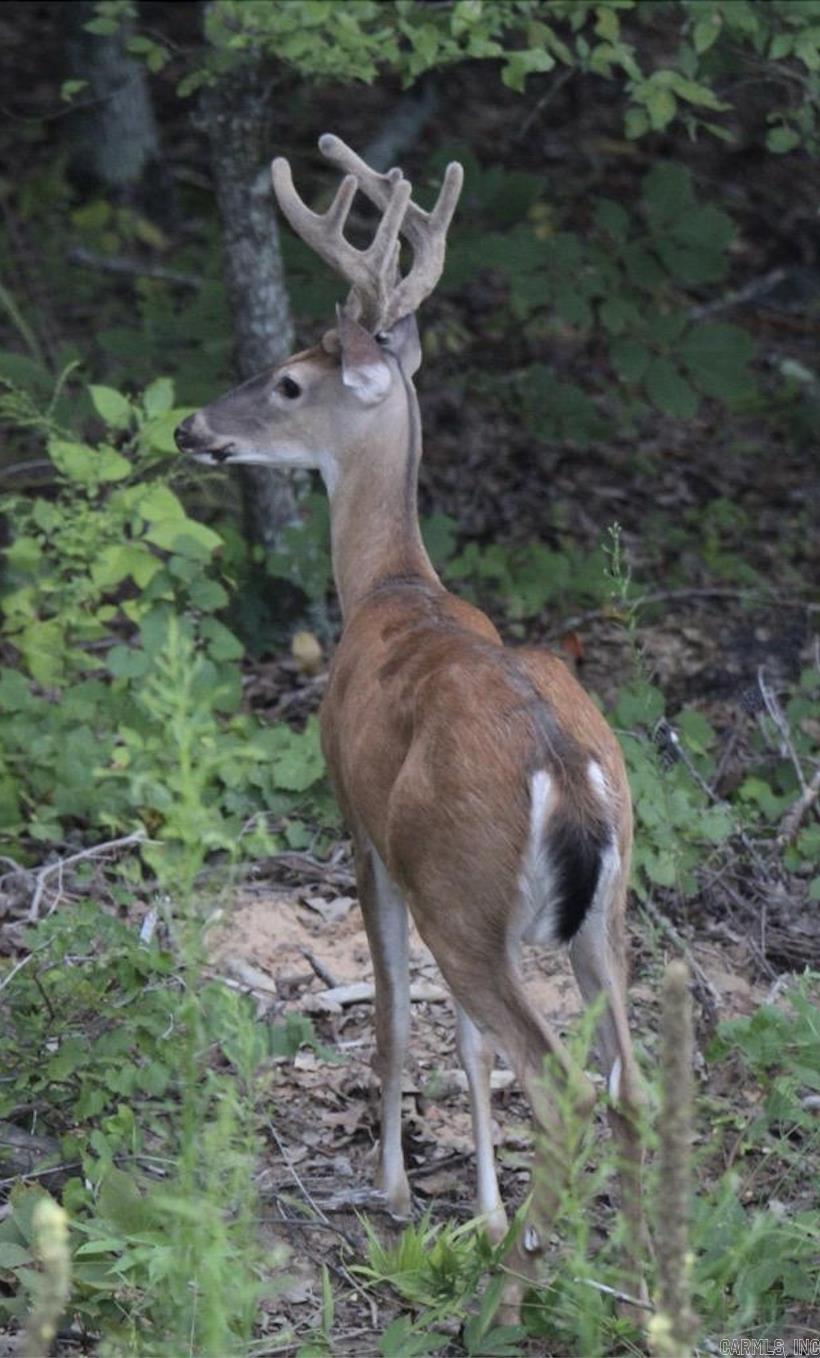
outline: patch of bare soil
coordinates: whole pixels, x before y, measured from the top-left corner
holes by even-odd
[[[361,1257],[365,1240],[357,1213],[368,1212],[385,1239],[399,1230],[372,1186],[378,1130],[378,1086],[370,1065],[373,1052],[372,966],[360,911],[352,893],[314,887],[295,893],[264,886],[244,889],[210,934],[209,952],[214,971],[251,990],[266,1018],[281,1022],[290,1014],[309,1015],[320,1043],[317,1050],[305,1044],[294,1057],[277,1058],[271,1071],[269,1149],[259,1168],[259,1189],[269,1211],[265,1227],[270,1244],[288,1246],[287,1281],[265,1317],[270,1333],[287,1327],[302,1339],[321,1322],[323,1264],[335,1277],[339,1354],[370,1354],[391,1313],[374,1314],[376,1305],[345,1269],[351,1248]],[[473,1214],[473,1152],[466,1084],[455,1054],[453,1013],[431,953],[411,927],[412,1040],[404,1084],[405,1146],[417,1213],[429,1207],[434,1220],[466,1219]],[[493,1076],[494,1135],[505,1204],[514,1209],[526,1193],[532,1141],[528,1108],[509,1071],[499,1065]],[[582,1008],[565,953],[529,948],[525,961],[525,981],[539,1012],[556,1031],[565,1036]],[[766,998],[766,987],[745,978],[738,969],[739,947],[710,939],[692,944],[692,954],[712,990],[722,1019],[749,1014]],[[639,974],[631,988],[632,1023],[639,1042],[652,1049],[657,1028],[657,960],[647,969],[640,936],[633,939]],[[605,1230],[609,1207],[602,1203],[598,1229]]]

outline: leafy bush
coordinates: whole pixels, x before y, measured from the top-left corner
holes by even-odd
[[[201,983],[195,931],[173,920],[182,950],[176,957],[155,943],[142,944],[132,931],[92,903],[82,903],[41,923],[30,935],[31,961],[8,985],[0,1060],[15,1075],[0,1088],[0,1117],[21,1119],[24,1109],[39,1111],[38,1128],[59,1138],[58,1160],[79,1170],[64,1186],[61,1197],[72,1221],[72,1310],[87,1328],[105,1332],[105,1352],[176,1353],[180,1335],[191,1336],[197,1352],[214,1355],[240,1351],[250,1334],[261,1290],[254,1276],[262,1255],[255,1224],[256,1208],[252,1180],[260,1102],[266,1090],[260,1067],[273,1051],[271,1031],[255,1020],[250,1002],[216,982]],[[30,1252],[32,1211],[44,1190],[21,1185],[12,1195],[12,1212],[0,1226],[0,1278],[21,1284],[16,1296],[0,1298],[0,1315],[24,1316],[36,1277]]]
[[[6,831],[44,842],[62,840],[70,824],[98,834],[143,826],[160,845],[146,844],[143,853],[152,868],[179,881],[199,865],[201,846],[230,854],[270,847],[263,820],[296,811],[310,789],[320,790],[323,772],[315,720],[299,733],[284,725],[267,728],[240,712],[239,640],[221,618],[231,598],[217,560],[224,543],[217,533],[191,517],[166,482],[173,428],[185,412],[173,406],[173,387],[167,379],[157,379],[136,402],[108,387],[90,388],[95,408],[108,427],[108,438],[97,446],[70,438],[47,422],[47,449],[57,477],[56,496],[7,497],[2,507],[15,519],[16,535],[7,552],[7,586],[0,602],[3,635],[20,655],[21,671],[0,667],[0,726],[5,750],[0,765],[0,796]]]

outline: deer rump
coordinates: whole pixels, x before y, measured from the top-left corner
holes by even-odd
[[[356,807],[351,827],[372,843],[406,897],[421,930],[433,910],[439,918],[468,900],[477,924],[505,949],[519,941],[549,944],[570,942],[595,904],[597,891],[608,885],[620,862],[613,824],[616,820],[604,770],[608,752],[596,750],[583,740],[586,712],[579,708],[577,687],[560,659],[543,653],[508,650],[445,619],[416,617],[382,631],[384,649],[365,675],[356,664],[355,636],[349,651],[342,639],[329,689],[337,703],[335,721],[362,735],[335,754],[342,810]],[[556,708],[566,691],[572,694],[574,734]],[[520,908],[499,912],[499,900],[517,901]],[[326,730],[325,741],[332,747],[334,731]]]

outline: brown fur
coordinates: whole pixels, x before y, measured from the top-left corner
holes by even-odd
[[[405,902],[455,996],[477,1140],[483,1209],[494,1240],[503,1235],[506,1223],[491,1169],[488,1075],[494,1048],[504,1052],[528,1092],[540,1131],[532,1223],[513,1248],[502,1314],[516,1318],[524,1278],[532,1276],[565,1179],[566,1130],[542,1080],[545,1056],[552,1054],[581,1114],[591,1109],[595,1091],[530,1004],[520,984],[521,874],[531,835],[531,778],[538,771],[549,773],[551,790],[544,835],[560,820],[566,845],[617,842],[620,857],[615,876],[571,942],[570,954],[585,1000],[606,993],[599,1040],[604,1068],[616,1085],[611,1120],[622,1149],[634,1289],[640,1291],[640,1144],[634,1123],[642,1099],[625,1012],[624,917],[632,831],[630,799],[620,748],[604,718],[560,660],[547,651],[507,649],[487,616],[443,589],[423,548],[414,502],[420,442],[416,397],[402,355],[418,343],[405,325],[389,354],[345,321],[340,342],[310,350],[206,408],[183,425],[184,445],[241,461],[321,466],[330,493],[333,566],[345,618],[321,713],[322,742],[333,785],[356,847],[359,893],[374,961],[378,1060],[382,1075],[382,1180],[390,1206],[405,1213],[411,1202],[400,1145],[401,1067],[408,1039]],[[284,375],[298,381],[302,395],[293,405],[277,393]],[[589,778],[590,758],[604,771],[605,803]],[[375,402],[367,383],[375,371],[387,389]]]

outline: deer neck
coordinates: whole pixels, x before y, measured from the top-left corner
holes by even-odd
[[[401,417],[385,418],[385,427],[377,430],[350,454],[345,472],[330,492],[331,547],[334,577],[345,621],[372,589],[393,576],[417,576],[438,584],[438,579],[423,543],[418,521],[417,482],[421,451],[421,419],[413,384],[401,373],[406,398],[401,407]]]

